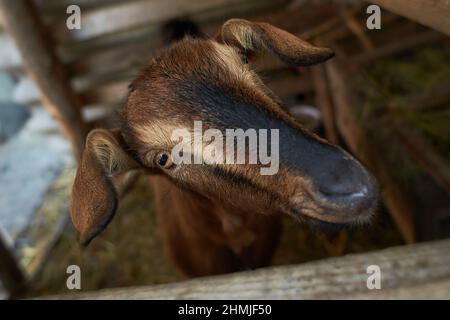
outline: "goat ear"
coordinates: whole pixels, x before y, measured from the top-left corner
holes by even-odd
[[[307,66],[316,64],[325,61],[334,56],[334,52],[328,48],[316,47],[283,30],[266,23],[256,23],[241,19],[229,19],[223,26],[217,40],[226,44],[235,46],[245,51],[255,51],[265,49],[282,61],[286,63],[298,66]]]
[[[80,234],[80,241],[82,245],[87,245],[96,236],[104,230],[114,216],[117,206],[118,200],[118,196],[126,187],[130,179],[130,175],[134,169],[138,169],[141,166],[129,156],[124,149],[124,142],[122,137],[120,131],[110,131],[97,129],[90,132],[87,138],[81,161],[78,168],[72,190],[71,203],[71,216],[73,224]]]

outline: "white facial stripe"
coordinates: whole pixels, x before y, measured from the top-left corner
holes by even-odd
[[[171,139],[171,134],[177,129],[182,128],[182,125],[179,125],[156,120],[152,120],[154,121],[150,121],[144,125],[138,125],[133,128],[138,138],[145,144],[152,147],[158,146],[165,147],[174,145]]]

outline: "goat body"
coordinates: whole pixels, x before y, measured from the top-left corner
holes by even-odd
[[[257,212],[241,212],[231,209],[226,209],[218,201],[210,200],[194,192],[180,188],[164,176],[153,176],[149,178],[153,190],[157,219],[163,235],[167,252],[174,263],[182,273],[190,277],[226,273],[247,269],[251,269],[268,265],[277,246],[281,232],[281,223],[279,215],[262,215]]]

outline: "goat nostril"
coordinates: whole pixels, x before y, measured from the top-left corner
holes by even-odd
[[[330,189],[322,188],[324,189],[319,189],[319,192],[323,195],[327,197],[346,198],[359,198],[364,197],[368,195],[368,190],[367,186],[361,186],[363,187],[356,188],[356,187],[349,189],[343,189],[339,188],[335,189],[331,192]]]
[[[318,191],[322,194],[327,197],[332,197],[363,196],[367,191],[367,187],[361,185],[361,184],[350,180],[352,179],[334,179],[326,182],[322,185],[318,187]]]

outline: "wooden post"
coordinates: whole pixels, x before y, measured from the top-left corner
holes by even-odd
[[[343,15],[343,19],[347,27],[356,37],[361,43],[365,50],[366,51],[370,51],[374,49],[374,45],[372,41],[366,32],[366,27],[362,25],[360,21],[355,17],[355,12],[353,11],[348,10],[344,10],[342,14]]]
[[[84,142],[86,132],[80,112],[80,104],[78,98],[71,88],[69,78],[64,67],[58,59],[50,42],[50,38],[40,22],[37,11],[33,6],[30,1],[24,0],[0,0],[0,9],[3,16],[3,23],[5,28],[13,37],[22,56],[25,68],[35,82],[40,92],[44,106],[58,121],[63,132],[70,141],[77,159],[80,157]]]
[[[328,79],[330,83],[334,103],[337,127],[342,136],[352,151],[372,172],[378,180],[381,186],[381,195],[385,204],[397,225],[405,241],[408,243],[414,242],[415,238],[414,211],[400,187],[389,173],[389,169],[383,160],[383,155],[378,151],[375,143],[369,138],[365,129],[359,124],[354,112],[351,108],[352,102],[347,84],[348,80],[344,75],[335,59],[325,63]]]
[[[372,0],[369,2],[379,5],[385,9],[408,18],[446,34],[450,36],[450,1],[446,0],[435,0],[431,2],[422,0]]]
[[[315,91],[315,98],[317,106],[321,111],[322,114],[325,132],[325,137],[331,142],[337,144],[339,141],[339,139],[335,123],[334,113],[328,86],[326,78],[325,69],[323,65],[318,65],[311,68],[312,78]]]

